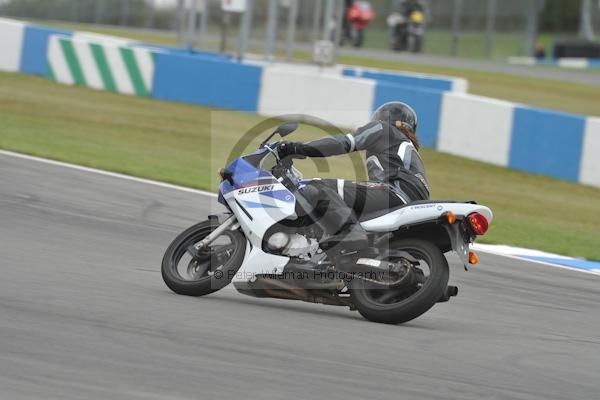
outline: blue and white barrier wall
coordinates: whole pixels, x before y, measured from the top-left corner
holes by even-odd
[[[76,35],[72,36],[52,35],[49,40],[47,51],[47,65],[46,69],[48,79],[64,84],[82,86],[124,94],[150,97],[153,92],[154,70],[154,53],[148,49],[131,46],[127,46],[125,42],[96,36]]]
[[[23,40],[25,28],[25,24],[21,22],[0,18],[0,36],[2,40],[0,43],[0,70],[10,72],[20,72],[21,56],[23,44]]]
[[[387,102],[400,100],[409,104],[414,108],[419,117],[419,124],[418,131],[421,144],[426,147],[435,148],[437,144],[437,138],[440,126],[440,120],[443,96],[444,92],[412,86],[407,86],[385,82],[377,82],[375,89],[374,101],[372,105],[372,110]]]
[[[42,26],[11,19],[0,18],[0,71],[15,72],[44,76],[48,74],[48,48],[52,36],[59,35],[66,38],[71,38],[75,40],[118,45],[123,46],[128,46],[138,43],[131,40],[107,35],[85,32],[74,32]]]
[[[343,75],[348,76],[361,77],[374,80],[378,82],[386,82],[392,84],[421,87],[420,88],[442,91],[449,91],[461,93],[468,93],[468,80],[461,78],[420,74],[409,72],[389,71],[350,66],[344,66],[341,71]]]
[[[153,97],[163,100],[168,100],[255,113],[259,111],[259,97],[261,89],[262,68],[258,66],[241,64],[209,56],[193,54],[182,55],[163,53],[154,53],[155,67]]]
[[[291,65],[253,62],[263,68],[259,104],[259,114],[273,116],[288,114],[300,114],[322,119],[339,126],[354,128],[364,125],[378,106],[386,102],[399,99],[399,93],[403,100],[411,104],[420,115],[420,134],[423,145],[430,147],[435,147],[438,129],[443,91],[431,89],[425,84],[425,88],[417,85],[426,81],[419,75],[410,82],[415,86],[402,85],[390,80],[380,80],[344,75],[342,68],[320,68],[312,66]],[[447,83],[451,82],[448,78]]]
[[[600,152],[600,119],[534,108],[512,103],[476,96],[446,92],[443,96],[440,127],[435,148],[441,151],[457,155],[523,171],[596,186],[600,186],[600,161],[597,156]]]
[[[436,148],[447,153],[464,156],[468,154],[468,158],[504,166],[508,165],[511,142],[511,136],[514,104],[499,100],[464,94],[442,94],[442,106],[440,114],[440,127],[437,133]]]
[[[579,182],[585,184],[600,187],[600,118],[587,118],[585,127],[582,150]]]
[[[355,128],[365,124],[369,120],[372,110],[374,100],[376,83],[372,80],[357,78],[345,78],[335,71],[312,68],[291,68],[287,66],[272,65],[263,67],[263,73],[262,77],[258,111],[260,115],[275,116],[286,114],[295,114],[308,115],[341,126]]]
[[[46,76],[46,53],[49,37],[54,34],[72,35],[66,31],[26,23],[10,19],[0,18],[0,71],[17,72]]]

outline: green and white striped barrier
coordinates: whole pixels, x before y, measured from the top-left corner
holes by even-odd
[[[152,51],[144,48],[128,47],[121,42],[108,40],[104,41],[97,40],[92,37],[70,37],[55,35],[50,38],[48,49],[48,78],[59,83],[84,86],[96,89],[120,93],[147,97],[151,97],[154,72],[154,63]]]

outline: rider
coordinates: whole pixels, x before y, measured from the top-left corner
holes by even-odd
[[[378,211],[407,204],[413,201],[429,199],[429,188],[423,163],[419,153],[420,144],[416,133],[417,127],[417,116],[414,110],[407,104],[395,101],[384,104],[375,111],[370,123],[360,128],[353,134],[330,136],[307,143],[291,142],[284,141],[277,147],[280,157],[297,155],[311,157],[327,157],[365,150],[369,182],[358,182],[336,179],[314,180],[304,188],[303,195],[322,217],[320,221],[329,237],[319,244],[326,251],[335,247],[336,252],[333,256],[344,254],[349,249],[359,249],[367,247],[367,234],[359,224],[356,214]]]
[[[426,5],[422,1],[418,0],[397,0],[393,5],[392,9],[397,12],[398,12],[408,19],[413,12],[417,11],[426,14],[427,10]]]

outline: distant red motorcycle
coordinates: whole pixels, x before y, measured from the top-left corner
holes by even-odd
[[[346,9],[346,13],[344,21],[342,40],[341,44],[343,45],[346,40],[350,41],[354,47],[362,47],[364,40],[364,31],[367,25],[374,19],[375,14],[369,1],[352,1],[350,5]]]

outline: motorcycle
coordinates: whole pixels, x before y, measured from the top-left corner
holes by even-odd
[[[346,12],[343,32],[341,44],[342,46],[346,40],[349,40],[353,46],[358,48],[363,46],[364,42],[364,31],[367,25],[374,19],[375,15],[370,3],[367,1],[354,1],[351,6],[347,8]]]
[[[387,24],[391,32],[390,46],[393,51],[410,51],[419,54],[422,50],[425,31],[425,14],[421,11],[415,10],[410,13],[408,18],[400,13],[393,13],[388,16],[387,20]]]
[[[280,158],[277,151],[278,142],[269,143],[276,134],[283,138],[298,129],[298,123],[287,123],[280,126],[263,141],[256,152],[239,157],[217,173],[221,178],[218,200],[227,210],[191,227],[176,237],[166,250],[162,262],[162,277],[167,286],[178,295],[203,296],[221,289],[231,283],[240,292],[249,296],[285,299],[349,307],[370,321],[393,324],[407,322],[423,314],[439,302],[445,302],[458,293],[458,287],[448,285],[449,267],[444,252],[456,251],[465,268],[478,261],[475,253],[468,249],[477,237],[485,234],[493,217],[490,209],[474,202],[434,201],[419,201],[401,206],[360,215],[360,224],[368,233],[370,249],[356,249],[358,259],[349,266],[336,265],[318,245],[324,234],[313,207],[303,195],[304,188],[312,180],[305,180],[293,164],[294,157]]]

